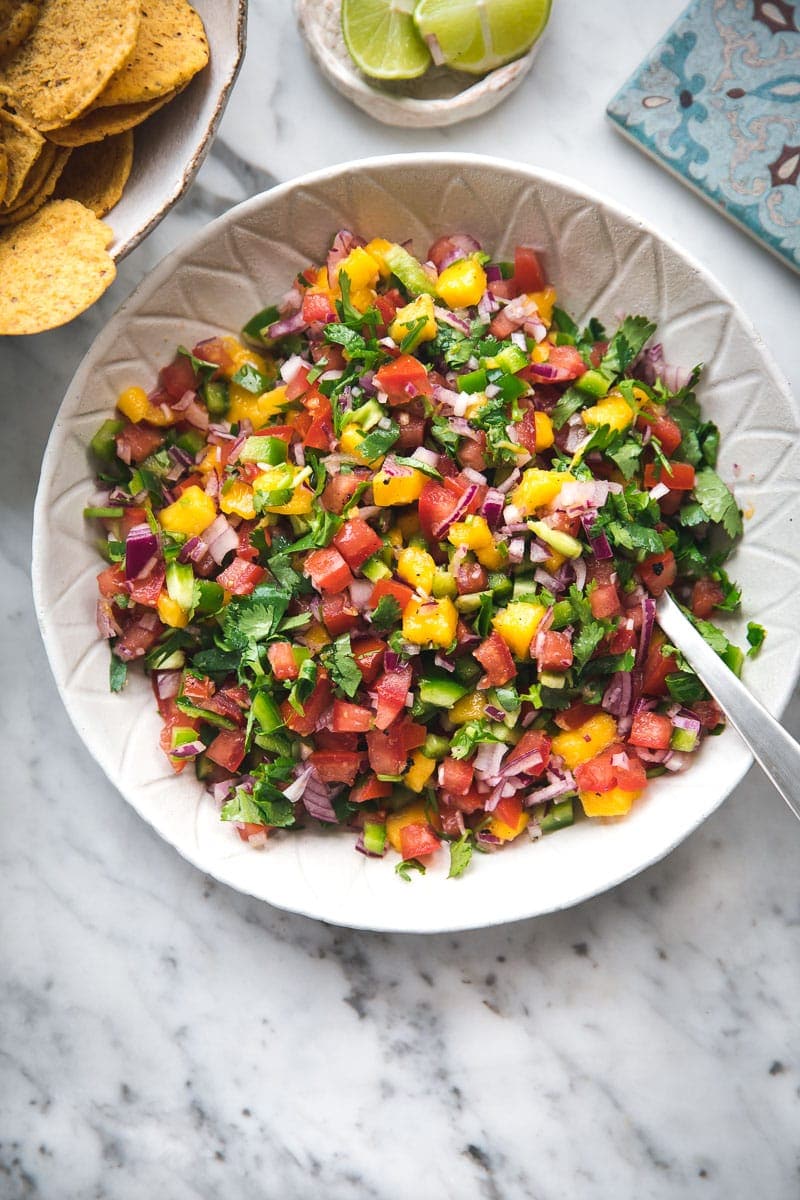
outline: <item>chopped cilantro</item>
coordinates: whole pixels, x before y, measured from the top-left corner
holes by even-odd
[[[372,625],[375,630],[382,631],[392,629],[400,623],[402,614],[399,603],[394,596],[386,594],[381,597],[372,615]]]
[[[755,622],[748,622],[746,634],[747,640],[750,647],[747,652],[747,657],[755,657],[759,652],[767,635],[766,629],[761,625]]]
[[[120,692],[123,688],[127,680],[128,664],[115,655],[112,648],[110,657],[109,672],[109,684],[111,692],[116,693]]]
[[[450,866],[447,878],[457,878],[465,872],[471,861],[473,850],[473,840],[471,830],[466,830],[458,840],[449,843],[450,859]]]
[[[353,656],[349,632],[337,638],[332,644],[323,651],[323,660],[330,673],[334,683],[351,699],[355,696],[362,682],[362,675]]]
[[[706,467],[696,473],[693,495],[709,519],[721,525],[730,538],[736,538],[742,533],[743,527],[741,514],[731,491],[715,471],[710,467]]]
[[[426,874],[426,868],[417,858],[411,858],[400,862],[396,864],[395,869],[396,874],[405,881],[410,882],[412,870],[422,875]]]

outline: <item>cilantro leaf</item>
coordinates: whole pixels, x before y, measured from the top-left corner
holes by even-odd
[[[260,395],[269,390],[270,380],[252,364],[244,363],[231,378],[231,382],[237,384],[252,395]]]
[[[590,658],[606,634],[606,625],[599,621],[590,621],[581,627],[573,642],[573,653],[574,659],[579,668],[583,667]]]
[[[110,657],[109,672],[109,683],[110,691],[114,693],[120,692],[126,683],[128,670],[127,663],[120,659],[114,654],[112,649]]]
[[[740,535],[743,530],[742,517],[735,499],[727,485],[711,467],[705,467],[696,473],[693,495],[709,519],[722,525],[727,534],[733,539]]]
[[[570,386],[559,399],[552,412],[551,417],[554,428],[559,431],[573,414],[590,403],[592,397]]]
[[[251,596],[233,601],[227,606],[223,620],[223,631],[227,642],[231,648],[242,649],[249,642],[265,640],[275,634],[288,606],[290,598],[289,594],[279,589],[262,585]]]
[[[463,874],[469,865],[472,857],[473,849],[472,832],[468,830],[457,840],[449,844],[450,858],[450,866],[447,878],[457,878]]]
[[[435,413],[432,418],[431,435],[450,455],[455,455],[458,448],[460,436],[452,427],[447,419]]]
[[[402,615],[400,606],[395,597],[387,594],[381,597],[372,615],[372,625],[375,630],[384,631],[399,625]]]
[[[395,871],[405,882],[410,882],[410,872],[413,870],[423,875],[427,872],[425,867],[416,857],[398,862],[395,867]]]
[[[692,671],[681,671],[668,674],[665,680],[668,690],[673,699],[685,704],[705,698],[706,693],[705,688],[697,676]]]
[[[391,420],[389,426],[385,428],[377,427],[365,436],[358,446],[359,456],[368,462],[372,462],[376,459],[386,454],[398,439],[400,434],[399,426]]]
[[[362,682],[362,675],[353,656],[349,632],[337,638],[323,653],[325,664],[329,671],[335,684],[351,699],[356,695]]]
[[[755,657],[759,652],[767,635],[766,629],[761,625],[755,622],[748,622],[746,634],[748,643],[750,647],[747,652],[747,657]]]
[[[614,335],[600,364],[600,371],[612,380],[623,374],[638,356],[645,344],[655,331],[656,325],[643,316],[627,316]]]
[[[289,702],[295,712],[302,716],[304,712],[304,705],[311,695],[316,684],[318,672],[317,662],[309,658],[302,661],[297,678],[293,684],[288,696]]]
[[[467,722],[458,729],[452,739],[450,749],[450,755],[457,760],[469,757],[480,743],[495,743],[501,740],[490,729],[487,722],[481,719]]]
[[[608,448],[605,453],[616,465],[626,480],[630,481],[638,470],[643,447],[641,443],[632,438],[623,442],[615,448]]]
[[[366,342],[363,335],[343,323],[331,323],[325,327],[324,336],[327,341],[341,345],[351,357],[361,357],[366,349]]]

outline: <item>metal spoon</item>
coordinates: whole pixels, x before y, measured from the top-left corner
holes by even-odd
[[[667,592],[657,600],[657,621],[670,640],[682,653],[723,710],[760,765],[796,816],[800,819],[800,746],[751,694],[699,634]]]

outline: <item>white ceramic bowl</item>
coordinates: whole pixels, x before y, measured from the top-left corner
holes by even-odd
[[[707,365],[700,393],[705,411],[723,428],[720,470],[748,515],[745,538],[730,569],[744,587],[745,609],[732,628],[741,641],[746,619],[763,620],[770,632],[761,656],[747,666],[746,681],[774,713],[781,710],[791,693],[800,660],[800,568],[796,546],[800,498],[791,463],[800,428],[799,412],[758,336],[742,312],[702,267],[641,221],[578,184],[549,173],[493,159],[440,154],[393,157],[342,165],[275,188],[229,211],[169,256],[149,275],[100,335],[75,376],[53,428],[44,462],[35,515],[33,573],[35,604],[52,669],[69,714],[89,750],[129,802],[188,859],[216,878],[281,907],[344,925],[390,930],[434,931],[490,925],[560,909],[609,888],[662,857],[713,811],[741,778],[751,759],[733,731],[708,741],[687,774],[657,780],[627,819],[614,823],[580,823],[537,844],[521,842],[494,856],[478,856],[463,879],[447,882],[444,862],[408,884],[397,878],[390,861],[368,860],[354,852],[351,836],[325,832],[274,836],[262,853],[247,848],[221,823],[207,794],[191,777],[173,777],[157,744],[160,723],[146,679],[135,676],[120,697],[108,694],[108,648],[95,634],[95,576],[100,566],[80,512],[93,491],[85,446],[123,387],[151,380],[179,343],[190,345],[215,330],[236,331],[252,313],[283,292],[295,271],[323,257],[331,235],[341,226],[402,241],[411,237],[421,251],[442,232],[469,231],[500,255],[511,255],[515,242],[539,245],[564,305],[582,319],[594,313],[611,325],[620,311],[652,315],[671,362]]]
[[[488,112],[516,90],[531,68],[545,31],[527,54],[479,77],[444,67],[432,67],[418,79],[386,82],[370,79],[360,71],[350,56],[341,29],[341,0],[295,0],[298,24],[312,58],[332,86],[370,116],[388,125],[415,128],[424,128],[448,126]]]
[[[152,231],[187,189],[200,167],[210,147],[240,66],[245,47],[247,0],[192,0],[203,21],[211,50],[209,64],[180,95],[134,131],[135,147],[133,168],[122,197],[106,219],[115,235],[110,252],[118,262]]]

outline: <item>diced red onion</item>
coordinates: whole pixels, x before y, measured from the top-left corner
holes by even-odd
[[[114,616],[112,603],[109,599],[99,598],[96,607],[96,624],[100,638],[107,639],[121,635],[122,631]]]
[[[667,757],[672,752],[668,750],[654,750],[643,747],[637,747],[637,755],[643,762],[658,765],[664,764]]]
[[[448,423],[453,430],[460,436],[473,441],[480,441],[480,433],[472,427],[469,421],[459,416],[448,417]]]
[[[642,621],[639,644],[636,657],[637,666],[643,667],[649,648],[654,627],[656,614],[656,603],[650,595],[644,595],[641,601],[642,611]]]
[[[493,263],[487,265],[485,268],[486,277],[488,282],[501,282],[503,278],[502,271],[499,265]]]
[[[701,722],[695,715],[687,710],[682,710],[672,717],[672,723],[675,728],[682,729],[699,736],[701,728]]]
[[[675,392],[679,391],[688,384],[691,378],[691,371],[685,367],[668,364],[665,360],[662,344],[658,343],[644,350],[636,365],[639,377],[649,384],[654,384],[659,377],[669,392]]]
[[[574,581],[577,588],[582,591],[586,583],[587,571],[586,561],[581,557],[571,561],[575,577]]]
[[[169,699],[177,695],[180,688],[181,674],[181,670],[166,669],[164,670],[154,670],[153,677],[154,687],[158,698],[162,700]]]
[[[319,777],[312,765],[306,781],[305,789],[301,799],[310,816],[322,822],[336,824],[338,820],[331,803],[329,788]]]
[[[524,323],[523,328],[526,333],[533,338],[537,343],[541,343],[547,337],[547,328],[540,320],[533,318],[529,318]]]
[[[477,832],[475,841],[487,850],[492,850],[499,849],[503,844],[501,839],[497,836],[484,829]]]
[[[539,566],[534,573],[534,577],[535,581],[555,594],[557,594],[564,590],[557,578]]]
[[[269,326],[268,331],[268,337],[271,339],[278,339],[304,330],[308,324],[303,317],[302,309],[289,316],[285,317]]]
[[[327,271],[329,280],[333,283],[337,268],[354,247],[366,245],[364,240],[345,228],[337,232],[327,257]]]
[[[663,761],[663,765],[671,772],[676,772],[682,770],[689,764],[691,760],[689,755],[675,750],[667,752],[667,755]]]
[[[497,485],[497,490],[505,496],[517,484],[521,477],[521,471],[515,467],[510,474],[502,483]]]
[[[387,649],[384,656],[384,668],[388,671],[397,671],[402,669],[403,665],[403,661],[401,656],[391,649]]]
[[[540,379],[547,381],[554,381],[558,379],[559,369],[545,362],[531,364],[531,371]]]
[[[438,306],[434,306],[434,313],[438,320],[454,329],[467,335],[470,333],[470,323],[447,309]]]
[[[289,384],[295,380],[300,373],[308,364],[298,355],[294,354],[287,359],[280,367],[280,375],[285,384]]]
[[[453,524],[459,521],[467,512],[477,492],[477,486],[471,483],[459,499],[453,512],[432,531],[434,536],[438,541],[444,538]]]
[[[208,473],[204,489],[206,495],[215,500],[217,500],[220,494],[220,480],[215,470]]]
[[[522,774],[529,774],[533,770],[543,765],[544,760],[541,750],[533,749],[521,755],[517,756],[514,760],[503,765],[498,772],[500,778],[505,779],[510,776],[516,776]]]
[[[657,501],[669,494],[670,488],[663,482],[657,482],[650,490],[648,494],[651,499]]]
[[[437,653],[434,660],[435,664],[447,672],[452,673],[455,669],[455,665],[445,654]]]
[[[525,554],[525,542],[523,538],[512,538],[508,543],[508,558],[511,563],[519,564],[523,561]]]
[[[349,586],[349,590],[352,602],[355,608],[361,613],[369,603],[374,585],[369,580],[355,579]]]
[[[497,706],[489,704],[485,708],[485,714],[490,719],[497,722],[501,722],[505,719],[506,713],[503,709]]]
[[[295,462],[295,464],[301,467],[305,466],[306,461],[305,456],[305,449],[302,442],[294,442],[291,447],[292,456]]]
[[[126,579],[132,579],[138,577],[146,565],[158,554],[160,547],[159,539],[152,531],[146,522],[132,527],[128,533],[126,540],[125,559],[125,573]]]
[[[205,542],[197,536],[193,536],[184,543],[179,552],[178,558],[181,563],[185,563],[192,562],[197,563],[201,561],[208,552],[208,548]]]
[[[508,748],[504,743],[484,743],[479,746],[474,759],[474,770],[485,776],[497,776],[500,770],[501,763],[507,752]]]
[[[198,739],[181,745],[170,750],[170,756],[180,759],[194,757],[204,752],[206,748],[204,743]]]
[[[436,468],[438,460],[438,453],[420,445],[413,453],[411,457],[419,461],[424,463],[432,468]]]
[[[613,675],[604,693],[601,704],[604,710],[616,716],[626,715],[630,711],[633,695],[633,682],[631,672],[619,671]]]
[[[230,525],[224,515],[220,514],[202,534],[203,539],[207,545],[208,551],[217,564],[221,565],[226,555],[231,551],[237,549],[239,540],[236,532]]]
[[[485,486],[487,482],[486,476],[474,469],[469,467],[465,467],[462,472],[463,476],[467,478],[470,482],[480,486]]]
[[[552,555],[552,550],[537,539],[533,539],[529,548],[529,555],[530,561],[534,564],[546,562]]]
[[[564,780],[556,780],[543,787],[531,792],[526,799],[526,806],[533,806],[554,799],[567,793],[573,790],[575,783],[570,783]]]
[[[209,789],[215,803],[221,805],[227,800],[230,794],[237,786],[238,780],[234,777],[221,781],[212,784]]]
[[[477,310],[480,317],[484,318],[488,318],[495,314],[499,309],[500,305],[497,299],[492,295],[491,291],[488,287],[478,303]]]
[[[355,850],[367,857],[379,859],[385,857],[386,849],[381,853],[367,849],[364,840],[364,834],[362,830],[355,844]]]
[[[314,771],[312,764],[304,767],[299,768],[299,772],[295,780],[283,790],[284,797],[293,803],[301,799],[307,783]]]

